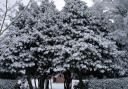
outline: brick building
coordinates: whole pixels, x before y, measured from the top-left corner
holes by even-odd
[[[56,83],[64,83],[64,75],[60,73],[56,75],[53,77],[53,82]]]

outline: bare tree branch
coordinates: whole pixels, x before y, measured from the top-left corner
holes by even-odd
[[[6,16],[7,18],[8,6],[8,0],[6,0],[6,4],[5,13],[0,27],[0,33],[1,33],[5,22]]]
[[[32,0],[29,0],[28,4],[26,6],[23,11],[20,12],[18,16],[15,17],[13,21],[11,21],[11,23],[4,29],[2,29],[2,31],[0,33],[1,36],[12,24],[13,23],[21,16],[28,7],[30,4]]]

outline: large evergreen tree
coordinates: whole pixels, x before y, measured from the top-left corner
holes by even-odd
[[[61,23],[60,21],[61,26],[60,30],[62,31],[61,34],[61,35],[65,36],[62,38],[67,40],[63,43],[64,49],[66,49],[64,57],[66,57],[62,60],[64,63],[64,67],[66,67],[71,71],[69,72],[75,71],[75,73],[79,76],[79,80],[82,81],[82,77],[81,73],[84,68],[85,73],[88,70],[97,71],[97,70],[104,74],[105,71],[109,71],[115,69],[117,70],[120,69],[122,70],[121,66],[118,62],[122,61],[116,57],[122,53],[122,52],[118,50],[118,48],[116,44],[117,43],[112,40],[108,39],[107,36],[109,32],[107,25],[107,22],[105,22],[105,18],[101,17],[102,18],[94,16],[96,15],[91,15],[91,13],[88,13],[87,8],[85,3],[79,0],[66,0],[66,4],[64,8],[61,12],[60,16],[61,18]]]
[[[34,67],[36,71],[36,60],[33,54],[32,49],[37,47],[39,46],[38,43],[39,34],[37,30],[33,28],[34,24],[37,22],[35,18],[36,17],[38,12],[36,12],[36,11],[38,7],[36,3],[33,2],[30,7],[31,8],[27,8],[24,12],[13,24],[13,26],[11,26],[9,30],[5,33],[4,38],[5,38],[0,45],[5,47],[1,47],[1,61],[2,65],[1,66],[6,68],[9,72],[16,72],[16,73],[24,71],[25,75],[27,75],[28,82],[31,89],[32,89],[32,85],[31,82],[30,77],[32,73],[33,71],[34,73]],[[22,5],[20,6],[19,7],[19,14],[24,8],[24,6]],[[35,8],[36,6],[37,8]]]
[[[66,4],[62,11],[58,12],[53,3],[48,0],[43,0],[40,6],[35,2],[32,3],[30,7],[26,9],[26,10],[17,21],[13,23],[13,24],[5,34],[1,37],[0,42],[0,56],[1,54],[0,66],[2,71],[13,72],[17,73],[25,71],[25,73],[28,77],[30,89],[32,89],[32,85],[30,79],[33,75],[39,78],[39,88],[44,89],[44,80],[47,80],[54,72],[64,70],[65,82],[65,89],[71,89],[71,82],[72,78],[71,73],[73,73],[77,75],[80,81],[80,84],[82,84],[82,73],[86,73],[88,71],[94,72],[97,71],[102,74],[106,72],[110,72],[112,74],[119,74],[119,72],[123,70],[122,66],[124,62],[122,54],[125,54],[124,51],[121,51],[115,39],[112,39],[110,32],[110,28],[108,24],[109,22],[103,15],[103,14],[99,16],[95,14],[91,10],[87,9],[86,3],[79,0],[65,0]],[[19,12],[23,10],[24,6],[20,5]],[[79,87],[82,89],[82,85]],[[122,60],[120,57],[121,54]],[[48,89],[48,86],[45,87]],[[83,75],[86,76],[88,75]]]
[[[54,64],[51,64],[54,62],[52,58],[54,57],[54,49],[56,50],[52,45],[53,43],[49,41],[54,38],[50,37],[54,35],[54,29],[52,29],[52,25],[53,27],[56,22],[55,21],[55,14],[57,14],[57,11],[54,6],[52,1],[51,3],[47,0],[44,1],[42,1],[42,3],[39,7],[36,2],[32,2],[30,7],[26,9],[24,13],[19,17],[17,21],[13,23],[13,24],[3,37],[5,39],[1,41],[1,65],[2,69],[4,66],[5,71],[12,72],[21,72],[25,71],[25,74],[28,76],[30,89],[32,89],[32,85],[30,79],[31,76],[35,75],[39,77],[41,76],[39,75],[43,75],[47,78],[44,74],[47,73]],[[24,6],[22,5],[20,6],[19,7],[19,12],[23,10],[24,8]],[[40,88],[43,89],[43,87]]]
[[[127,26],[127,13],[126,4],[124,4],[128,1],[124,0],[104,0],[98,3],[94,4],[94,6],[90,9],[93,13],[94,14],[101,17],[104,17],[109,24],[107,24],[107,26],[109,29],[110,33],[108,34],[108,38],[112,39],[112,40],[116,41],[116,44],[120,50],[122,50],[126,51],[126,54],[125,55],[121,55],[122,60],[121,58],[122,61],[123,59],[122,63],[123,61],[122,65],[125,67],[127,67],[127,62],[128,64],[127,59],[127,33],[128,35]]]

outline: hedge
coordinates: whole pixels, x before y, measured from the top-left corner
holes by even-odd
[[[4,79],[0,79],[0,89],[16,89],[17,81],[15,80],[10,80]]]
[[[88,85],[88,89],[128,89],[128,78],[120,78],[118,79],[97,79],[89,80]]]

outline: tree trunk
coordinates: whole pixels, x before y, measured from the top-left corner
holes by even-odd
[[[38,85],[39,89],[44,89],[45,77],[46,76],[42,76],[37,80],[39,80],[39,84],[38,82],[39,85]]]
[[[49,89],[49,79],[46,79],[46,89]]]
[[[68,89],[66,87],[66,81],[64,79],[64,89]]]
[[[52,83],[50,78],[50,85],[51,89],[52,89]]]
[[[37,82],[36,84],[36,77],[34,80],[35,89],[37,89],[37,84],[36,86]]]
[[[27,74],[27,79],[29,86],[30,89],[34,89],[33,88],[30,76],[28,75]]]
[[[84,89],[85,87],[83,81],[82,75],[79,71],[78,75],[79,79],[79,85],[78,83],[79,89]]]
[[[64,89],[71,89],[72,85],[72,83],[71,72],[68,70],[64,72],[64,79],[65,77],[64,84]]]
[[[82,79],[82,77],[80,75],[79,78],[80,76],[79,81],[79,88],[82,89],[83,89],[83,84],[84,86]]]

